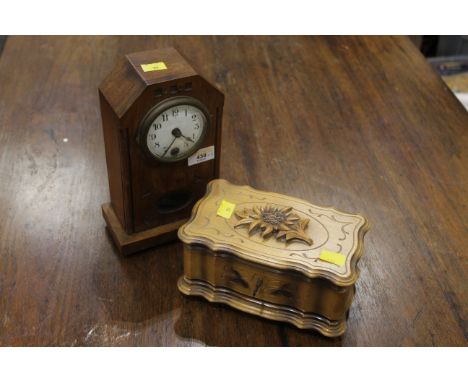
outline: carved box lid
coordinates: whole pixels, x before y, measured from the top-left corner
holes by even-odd
[[[363,251],[363,237],[368,228],[367,220],[363,216],[341,212],[331,208],[319,207],[300,199],[274,193],[258,191],[248,186],[237,186],[221,179],[209,182],[206,195],[194,206],[190,220],[179,229],[178,236],[187,245],[203,245],[216,252],[226,252],[247,260],[277,269],[297,271],[310,278],[323,277],[340,286],[348,286],[354,284],[359,274],[357,263]]]

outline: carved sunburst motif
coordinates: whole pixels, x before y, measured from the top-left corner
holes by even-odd
[[[294,240],[300,240],[312,246],[313,240],[307,236],[305,232],[309,222],[307,218],[303,219],[298,215],[292,211],[293,207],[279,207],[265,205],[267,206],[256,206],[250,209],[245,208],[240,211],[236,210],[235,215],[240,219],[235,226],[236,228],[242,226],[248,225],[248,231],[250,235],[258,231],[262,237],[266,238],[274,234],[277,240],[281,240],[284,238],[286,242]]]

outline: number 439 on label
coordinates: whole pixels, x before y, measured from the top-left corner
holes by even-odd
[[[215,155],[215,151],[214,146],[211,146],[200,149],[188,158],[188,166],[191,166],[197,164],[214,159]]]

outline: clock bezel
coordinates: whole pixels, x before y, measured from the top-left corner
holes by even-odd
[[[202,102],[191,96],[176,96],[163,100],[152,107],[142,119],[139,126],[136,138],[137,142],[144,152],[146,156],[154,161],[166,163],[176,163],[185,160],[196,152],[202,145],[211,127],[211,121],[210,114],[207,107]],[[147,145],[147,135],[152,123],[157,117],[158,115],[171,108],[180,105],[189,105],[198,108],[204,115],[206,122],[200,137],[194,146],[181,157],[175,160],[167,159],[163,159],[154,155],[149,149]]]

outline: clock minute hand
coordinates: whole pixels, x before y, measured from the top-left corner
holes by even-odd
[[[167,153],[174,143],[175,141],[178,137],[174,137],[174,138],[163,154],[162,157],[164,157]]]

